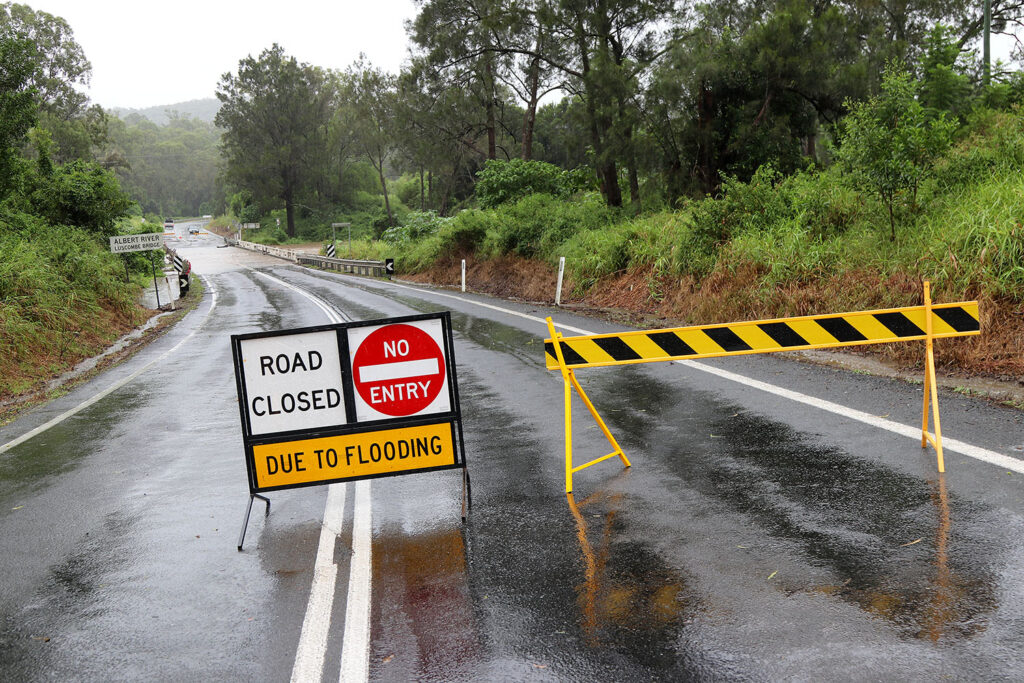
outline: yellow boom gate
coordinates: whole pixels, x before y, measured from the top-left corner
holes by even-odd
[[[922,427],[922,449],[931,443],[936,451],[939,472],[944,472],[944,465],[932,343],[935,338],[980,335],[979,310],[977,301],[932,305],[929,282],[924,282],[924,305],[902,308],[642,331],[569,337],[556,332],[551,317],[546,318],[551,338],[545,340],[546,367],[550,370],[560,370],[564,379],[566,493],[572,492],[572,476],[575,472],[613,457],[619,457],[626,468],[631,464],[575,377],[576,369],[750,354],[920,340],[927,342]],[[572,457],[571,396],[573,389],[577,392],[614,449],[611,453],[575,467]],[[934,417],[934,434],[929,433],[929,402]]]

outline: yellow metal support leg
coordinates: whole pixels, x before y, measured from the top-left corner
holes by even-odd
[[[560,343],[561,334],[556,332],[551,318],[547,317],[547,323],[564,383],[565,437],[565,467],[566,493],[571,494],[573,487],[572,476],[575,472],[613,457],[619,457],[623,463],[624,467],[632,467],[630,462],[598,413],[571,370],[566,367]],[[614,450],[608,454],[579,466],[573,466],[572,446],[571,395],[574,388],[581,398]]]
[[[934,361],[932,311],[930,292],[930,282],[924,281],[925,322],[926,326],[926,361],[924,387],[922,431],[922,448],[926,448],[929,442],[936,449],[938,473],[944,473],[944,459],[942,445],[941,429]],[[932,409],[935,431],[934,436],[928,432],[929,424],[929,402]]]

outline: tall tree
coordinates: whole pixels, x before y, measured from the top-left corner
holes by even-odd
[[[377,173],[384,201],[388,226],[394,225],[394,218],[390,202],[385,171],[385,166],[392,154],[397,138],[395,127],[395,78],[379,69],[371,66],[361,58],[344,73],[341,95],[341,106],[336,115],[342,118],[341,125],[351,131],[355,148],[360,156],[368,160]]]
[[[35,121],[36,111],[35,99],[36,94],[30,83],[35,54],[31,42],[25,39],[20,40],[0,35],[0,199],[4,198],[12,188],[18,162],[20,147],[28,131]]]
[[[91,66],[82,49],[74,39],[73,31],[66,20],[43,11],[36,11],[27,5],[8,2],[0,5],[0,35],[17,36],[31,41],[35,47],[36,57],[29,84],[35,88],[42,111],[67,119],[79,114],[87,107],[88,97],[78,90],[78,86],[87,86],[91,76]]]
[[[227,177],[238,187],[250,190],[259,202],[268,203],[274,199],[283,200],[286,211],[288,236],[295,237],[295,208],[300,196],[310,187],[325,153],[327,129],[333,97],[330,81],[320,69],[286,56],[282,47],[275,44],[255,58],[250,56],[240,61],[237,75],[227,73],[222,76],[216,94],[222,105],[214,122],[224,130],[222,145]]]
[[[7,2],[0,5],[0,35],[25,39],[31,42],[34,48],[33,66],[29,82],[34,89],[39,107],[38,126],[47,130],[53,141],[52,157],[55,162],[64,163],[77,159],[93,161],[97,151],[107,142],[107,116],[99,105],[89,106],[89,98],[80,90],[90,82],[91,66],[66,20],[43,11],[37,11],[26,5]]]

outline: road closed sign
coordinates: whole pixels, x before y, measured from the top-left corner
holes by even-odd
[[[447,364],[444,349],[444,332],[440,319],[408,323],[396,323],[349,329],[348,340],[355,390],[354,396],[357,418],[364,421],[394,417],[407,417],[449,412],[451,408],[447,382]]]
[[[246,393],[246,404],[252,435],[297,430],[310,430],[348,423],[343,392],[342,362],[336,331],[322,331],[242,340],[240,346]]]
[[[273,490],[456,468],[464,469],[464,495],[468,488],[449,312],[232,336],[231,341],[251,496]]]

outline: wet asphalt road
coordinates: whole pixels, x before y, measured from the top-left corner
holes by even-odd
[[[945,478],[936,475],[934,454],[910,439],[713,375],[694,365],[664,364],[580,371],[581,382],[634,464],[626,471],[614,459],[575,474],[575,500],[564,496],[561,377],[543,368],[544,307],[311,271],[236,249],[217,249],[218,238],[202,235],[176,244],[210,286],[199,309],[128,362],[0,430],[2,445],[152,363],[135,378],[93,405],[0,456],[0,673],[5,680],[289,680],[309,598],[326,497],[324,486],[272,493],[271,514],[254,513],[243,553],[235,550],[247,489],[228,336],[326,323],[325,313],[304,296],[255,272],[271,274],[358,320],[451,309],[474,507],[465,527],[459,517],[461,486],[457,471],[373,480],[369,678],[376,680],[853,680],[1016,679],[1024,665],[1024,476],[947,450]],[[798,363],[778,355],[705,361],[703,367],[720,368],[909,425],[920,424],[921,386]],[[1024,415],[948,392],[940,397],[944,434],[976,446],[1024,458]],[[338,680],[345,622],[356,486],[348,485],[322,679]],[[607,444],[577,400],[574,439],[578,462],[608,452]],[[611,325],[555,310],[555,321],[596,332],[614,331]]]

